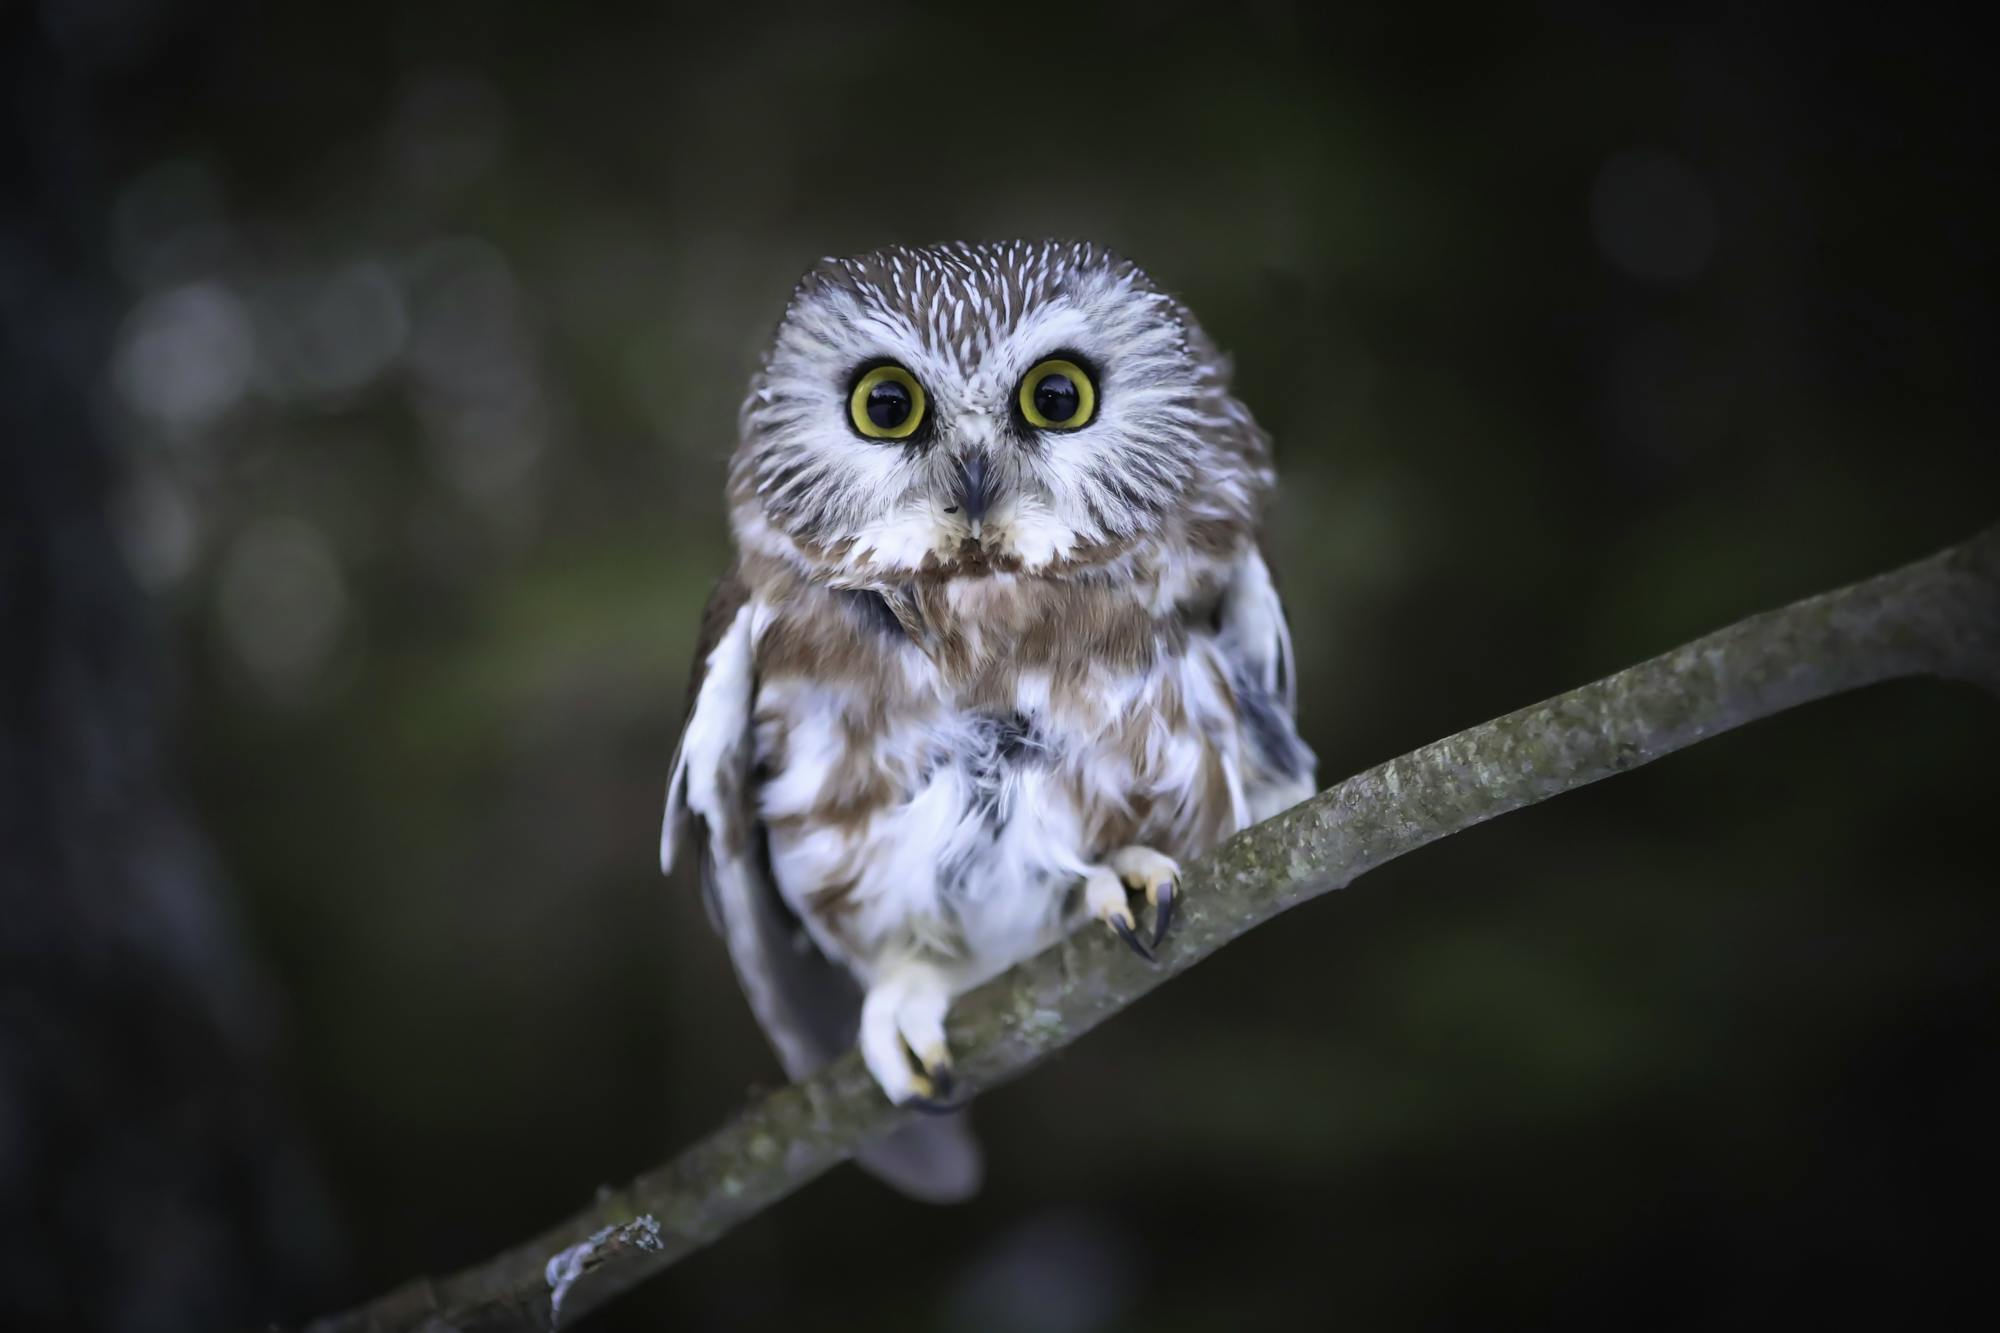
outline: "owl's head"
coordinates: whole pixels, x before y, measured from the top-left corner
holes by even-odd
[[[1228,389],[1226,364],[1187,311],[1134,265],[1086,243],[1012,243],[890,249],[853,259],[824,261],[800,281],[744,407],[742,439],[731,470],[732,518],[745,548],[786,559],[813,577],[844,586],[867,586],[919,577],[976,577],[993,573],[1054,574],[1100,567],[1138,550],[1191,542],[1213,549],[1248,531],[1269,478],[1264,438]]]

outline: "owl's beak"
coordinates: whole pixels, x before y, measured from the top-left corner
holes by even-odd
[[[990,505],[988,461],[983,453],[974,453],[958,461],[958,472],[960,505],[968,522],[972,524],[976,534]]]

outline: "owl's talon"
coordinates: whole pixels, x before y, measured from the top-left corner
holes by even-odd
[[[1139,937],[1130,923],[1129,913],[1125,915],[1109,915],[1105,919],[1119,937],[1132,951],[1149,964],[1156,961],[1155,955]]]
[[[1115,861],[1112,865],[1093,869],[1086,875],[1084,885],[1084,903],[1089,913],[1110,927],[1131,950],[1149,963],[1154,961],[1153,954],[1136,932],[1137,923],[1128,900],[1127,888]]]
[[[1151,942],[1153,948],[1158,950],[1167,935],[1175,916],[1179,897],[1177,881],[1170,881],[1159,889],[1156,895],[1151,895],[1155,900],[1155,922]]]
[[[942,1116],[953,1115],[964,1109],[965,1100],[948,1101],[922,1096],[912,1096],[899,1105],[916,1110],[927,1115]]]
[[[913,1061],[918,1070],[912,1074],[908,1093],[896,1104],[933,1115],[948,1115],[962,1109],[967,1099],[953,1097],[958,1084],[947,1055],[939,1051],[936,1063],[927,1063],[919,1057]]]
[[[906,1053],[902,1066],[892,1068],[887,1079],[878,1076],[877,1080],[893,1105],[936,1115],[950,1114],[963,1108],[968,1098],[953,1096],[960,1086],[948,1062],[926,1068]]]
[[[1163,942],[1175,916],[1179,891],[1179,866],[1173,859],[1148,847],[1134,844],[1115,851],[1108,859],[1109,866],[1131,890],[1143,892],[1147,902],[1155,909],[1155,920],[1151,938],[1152,948],[1157,949]]]

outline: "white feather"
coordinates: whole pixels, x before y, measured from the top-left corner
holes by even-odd
[[[689,811],[715,821],[725,813],[719,809],[718,779],[748,727],[753,681],[750,639],[751,607],[745,604],[705,660],[702,684],[685,728],[669,785],[659,853],[663,872],[670,872],[676,855],[676,839]]]

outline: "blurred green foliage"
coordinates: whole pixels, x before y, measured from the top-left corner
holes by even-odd
[[[795,277],[820,255],[953,237],[1088,235],[1131,254],[1200,312],[1281,451],[1271,544],[1298,635],[1303,724],[1329,779],[1666,648],[1735,617],[1919,556],[1994,517],[1991,94],[1969,44],[1941,20],[1629,22],[1593,14],[1170,4],[940,16],[909,6],[753,6],[689,17],[651,6],[388,5],[195,10],[132,86],[130,180],[112,236],[134,309],[107,392],[133,458],[132,546],[182,650],[186,774],[288,1003],[289,1073],[352,1238],[349,1296],[478,1258],[672,1151],[776,1075],[690,887],[654,871],[657,819],[700,602],[729,557],[718,495],[744,382]],[[1974,1237],[1954,1219],[1994,1185],[1996,958],[1990,841],[2000,711],[1967,690],[1911,684],[1786,717],[1438,847],[1254,935],[1025,1081],[981,1100],[993,1183],[969,1208],[926,1212],[843,1170],[602,1317],[608,1327],[1135,1328],[1734,1325],[1872,1307],[1912,1316],[1973,1278]],[[211,350],[192,372],[147,360],[153,328]],[[253,349],[235,381],[173,380],[216,365],[237,329]]]

